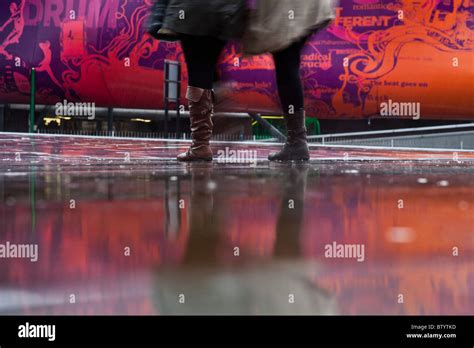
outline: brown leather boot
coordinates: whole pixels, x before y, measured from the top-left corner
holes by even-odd
[[[205,161],[212,161],[213,154],[210,145],[210,140],[212,136],[213,128],[212,115],[213,117],[213,91],[190,86],[188,88],[186,97],[189,102],[190,117],[192,137],[192,144],[186,153],[180,154],[177,158],[177,160],[182,162]]]
[[[285,115],[285,119],[288,133],[287,137],[287,141],[282,150],[276,153],[270,154],[268,158],[271,161],[308,161],[310,158],[309,150],[307,142],[307,130],[305,126],[305,110],[302,109],[293,114]]]

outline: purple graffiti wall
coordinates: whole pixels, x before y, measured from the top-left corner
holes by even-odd
[[[303,52],[301,73],[304,79],[307,110],[312,117],[341,119],[380,117],[381,104],[388,101],[420,103],[422,119],[474,119],[473,105],[474,76],[473,1],[455,0],[442,1],[438,0],[343,0],[337,10],[337,18],[329,28],[313,36]],[[38,83],[37,98],[39,104],[52,104],[65,99],[72,101],[93,101],[99,106],[158,109],[163,107],[163,67],[165,58],[184,62],[179,43],[158,42],[143,34],[151,0],[1,0],[0,5],[0,103],[28,103],[30,90],[29,76],[32,67],[36,67]],[[258,111],[268,113],[280,113],[271,55],[242,57],[237,41],[227,46],[220,60],[219,67],[223,82],[234,90],[225,108],[230,111]],[[237,56],[239,65],[234,64]]]

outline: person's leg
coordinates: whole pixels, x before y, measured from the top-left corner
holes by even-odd
[[[189,78],[188,82],[190,86],[206,89],[212,89],[213,85],[214,76],[218,59],[225,44],[225,42],[216,38],[207,36],[201,36],[181,35],[181,42],[187,65]]]
[[[300,75],[301,51],[307,39],[303,39],[295,43],[283,50],[273,54],[275,66],[277,84],[282,110],[285,115],[293,113],[297,110],[304,108],[304,95],[303,86]]]
[[[212,118],[213,114],[213,94],[212,89],[215,70],[219,56],[226,42],[212,37],[182,35],[181,40],[183,50],[185,57],[188,70],[188,88],[186,97],[189,101],[189,105],[191,128],[193,143],[187,152],[178,156],[178,160],[183,162],[204,160],[208,161],[212,160],[212,152],[209,143],[212,136],[213,126]]]
[[[301,51],[307,39],[306,37],[301,40],[293,44],[289,47],[273,54],[275,65],[277,84],[282,110],[284,114],[288,132],[287,141],[283,149],[279,152],[268,156],[271,161],[309,160],[309,150],[307,145],[306,136],[304,101],[304,92],[300,74]]]

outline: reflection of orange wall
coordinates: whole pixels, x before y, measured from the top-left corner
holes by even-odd
[[[16,216],[2,233],[1,240],[19,243],[38,242],[40,255],[38,262],[34,267],[24,261],[8,260],[10,267],[1,267],[1,271],[7,273],[0,278],[10,281],[29,282],[39,278],[42,282],[53,279],[89,279],[106,275],[119,274],[125,270],[145,266],[157,266],[165,263],[180,263],[186,251],[188,228],[185,209],[181,210],[181,226],[175,240],[165,234],[163,201],[139,200],[136,201],[109,201],[77,202],[77,207],[73,210],[58,204],[48,205],[48,211],[37,210],[36,233],[31,231],[31,210],[23,206],[16,206],[13,212],[4,211]],[[131,251],[130,257],[124,257],[124,247],[130,247]]]
[[[395,184],[397,189],[386,189],[388,179],[370,183],[360,180],[350,187],[337,179],[331,181],[331,192],[324,198],[307,200],[302,248],[306,257],[317,257],[323,264],[323,271],[315,277],[314,282],[336,296],[340,312],[346,314],[375,314],[379,313],[406,314],[472,314],[474,310],[472,299],[474,288],[474,188],[469,186],[469,177],[460,175],[457,180],[465,185],[453,183],[448,187],[437,187],[434,180],[430,180],[429,186]],[[365,244],[365,262],[361,263],[347,259],[324,259],[324,246],[333,242]],[[389,238],[394,227],[403,227],[414,240],[406,243],[395,243]],[[456,245],[459,249],[459,257],[452,256],[452,249]],[[404,304],[397,304],[398,294],[404,294]],[[398,209],[399,200],[403,200],[404,209]]]
[[[466,314],[471,315],[474,311],[474,304],[471,299],[474,285],[474,275],[472,260],[468,261],[441,258],[435,259],[431,258],[426,264],[422,261],[418,262],[406,262],[402,260],[381,263],[377,266],[369,268],[363,265],[344,268],[342,264],[326,265],[324,274],[318,276],[313,280],[336,297],[341,314],[378,314],[382,313],[401,314]],[[403,303],[398,303],[398,294],[403,294]]]
[[[307,256],[322,257],[325,244],[335,241],[341,243],[366,243],[367,262],[408,256],[417,257],[440,255],[450,255],[453,247],[458,246],[463,253],[474,253],[473,229],[474,223],[474,189],[468,186],[436,187],[434,182],[429,190],[423,185],[401,187],[396,190],[386,190],[383,185],[376,184],[348,187],[342,184],[338,185],[336,179],[328,200],[321,199],[306,201],[306,207],[311,210],[305,214],[305,222],[303,247]],[[414,240],[409,243],[395,243],[390,241],[390,233],[395,228],[403,228]],[[398,208],[399,200],[403,200],[403,209]]]
[[[307,181],[303,228],[299,236],[295,230],[295,239],[301,241],[300,249],[304,258],[318,258],[320,267],[315,268],[314,278],[315,286],[327,289],[336,299],[341,313],[470,314],[474,312],[472,297],[474,290],[474,191],[471,174],[459,174],[450,178],[449,187],[436,186],[442,175],[427,176],[428,184],[417,184],[417,175],[374,176],[370,179],[363,176],[329,176],[309,177]],[[163,198],[153,198],[138,200],[77,200],[75,209],[53,201],[54,192],[48,192],[38,200],[36,232],[31,231],[31,209],[28,203],[20,200],[13,208],[0,204],[1,240],[22,243],[38,242],[40,246],[40,259],[36,265],[23,261],[2,261],[0,269],[0,283],[8,286],[73,284],[80,283],[103,284],[105,276],[111,284],[127,274],[136,274],[166,263],[181,264],[187,251],[190,224],[197,223],[187,219],[194,214],[206,218],[206,214],[200,214],[204,204],[196,198],[194,207],[186,202],[187,209],[181,210],[181,228],[174,239],[165,233]],[[285,188],[281,185],[251,181],[244,186],[241,181],[232,185],[217,181],[218,189],[212,194],[216,229],[220,236],[219,244],[204,245],[204,252],[218,252],[217,271],[226,262],[242,262],[249,258],[271,258],[277,241],[276,231]],[[363,243],[366,247],[366,260],[362,264],[352,260],[330,260],[323,257],[324,245],[334,241],[341,243]],[[395,243],[388,237],[395,226],[410,232],[413,240],[406,243]],[[234,245],[240,247],[242,257],[235,258],[232,253]],[[163,192],[163,187],[153,186],[143,192]],[[151,305],[145,301],[140,312],[149,313]],[[460,257],[451,256],[453,246],[459,246]],[[131,258],[123,257],[125,246],[131,247]],[[404,304],[397,304],[397,294],[404,294]],[[190,192],[187,182],[183,179],[182,192]],[[403,209],[399,209],[399,200],[403,200]],[[201,196],[209,200],[211,194]]]
[[[236,259],[231,252],[234,247],[239,247],[241,255],[245,257],[267,257],[272,255],[273,248],[275,241],[276,224],[279,210],[278,200],[273,197],[264,196],[262,197],[251,197],[243,199],[237,198],[232,198],[222,206],[223,210],[221,212],[225,217],[225,236],[220,245],[220,252],[226,260],[231,261]]]

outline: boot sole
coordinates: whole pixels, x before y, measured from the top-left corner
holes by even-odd
[[[177,161],[182,163],[199,162],[211,162],[214,160],[211,158],[196,158],[192,159],[177,159]]]
[[[286,158],[283,159],[279,158],[281,159],[275,158],[277,159],[271,159],[269,155],[268,159],[269,161],[274,162],[295,162],[304,161],[308,161],[310,160],[310,156],[305,154],[306,155],[300,156],[290,156]]]
[[[269,159],[270,162],[306,162],[310,161],[309,157],[308,159],[304,158],[304,159],[273,159]]]

